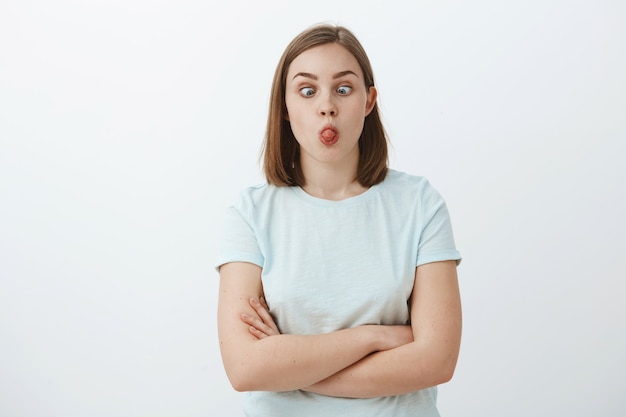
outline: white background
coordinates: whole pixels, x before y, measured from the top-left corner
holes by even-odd
[[[4,0],[0,8],[0,416],[240,416],[240,395],[232,391],[224,375],[217,347],[215,317],[218,277],[214,269],[222,213],[242,187],[261,182],[257,160],[265,125],[269,87],[277,60],[291,38],[313,23],[324,21],[346,25],[360,37],[374,65],[383,116],[393,144],[391,167],[428,177],[448,201],[458,246],[465,259],[459,268],[465,316],[462,350],[455,379],[440,388],[440,410],[444,416],[623,416],[626,412],[626,314],[623,261],[626,244],[624,143],[626,136],[626,4],[622,1],[497,1],[345,2],[149,0],[78,1]]]

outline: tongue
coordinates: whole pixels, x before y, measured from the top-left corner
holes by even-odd
[[[331,129],[326,129],[321,133],[321,137],[324,142],[332,142],[336,137],[336,132],[335,132]]]

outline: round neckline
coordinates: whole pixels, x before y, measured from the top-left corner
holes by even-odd
[[[290,187],[298,196],[316,205],[324,207],[343,207],[358,204],[366,200],[375,193],[379,185],[379,183],[370,187],[360,194],[340,200],[332,200],[316,197],[308,193],[300,186],[294,186]]]

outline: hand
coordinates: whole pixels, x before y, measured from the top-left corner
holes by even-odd
[[[248,301],[259,317],[253,317],[242,313],[241,320],[250,326],[249,331],[253,336],[260,340],[266,337],[280,334],[280,332],[272,317],[269,312],[269,308],[263,296],[260,299],[252,298]]]
[[[414,341],[413,332],[411,326],[407,325],[390,325],[384,326],[376,326],[382,331],[381,344],[380,350],[389,350],[410,343]]]

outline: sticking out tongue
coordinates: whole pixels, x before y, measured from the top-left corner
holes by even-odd
[[[332,129],[327,129],[323,130],[320,136],[321,141],[326,144],[328,145],[332,145],[333,144],[337,141],[338,137],[336,132]]]

